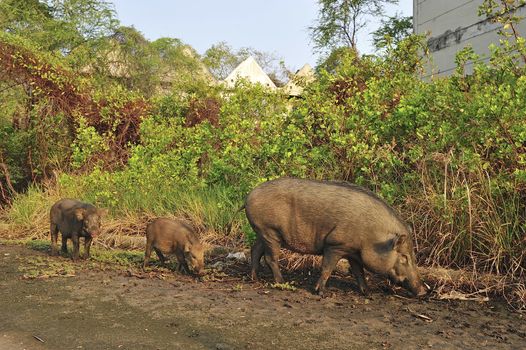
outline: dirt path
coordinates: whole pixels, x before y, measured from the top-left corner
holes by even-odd
[[[420,349],[425,348],[446,349],[476,349],[526,349],[526,322],[523,315],[509,312],[503,304],[489,303],[424,301],[404,299],[390,295],[376,287],[368,298],[358,295],[350,278],[343,276],[333,277],[329,282],[330,297],[322,299],[311,293],[312,276],[304,275],[285,276],[299,283],[297,291],[284,291],[273,289],[262,283],[252,283],[244,280],[245,267],[237,267],[234,273],[223,274],[222,281],[199,282],[188,276],[155,273],[145,274],[104,267],[94,269],[85,262],[80,263],[74,277],[24,279],[25,267],[34,259],[48,259],[56,264],[69,263],[64,257],[50,258],[45,254],[19,246],[0,246],[0,350],[39,349],[399,349]],[[426,320],[419,315],[428,316],[432,321]]]

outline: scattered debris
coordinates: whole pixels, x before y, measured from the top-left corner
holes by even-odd
[[[422,314],[420,314],[414,311],[409,307],[406,308],[414,317],[419,318],[427,322],[433,322],[433,319],[430,317],[426,315]]]
[[[428,322],[434,322],[432,321],[434,320],[429,317],[423,314],[418,314],[416,313],[412,315],[414,315],[414,316],[422,319]]]
[[[224,266],[225,268],[225,263],[222,261],[218,261],[212,265],[211,266],[212,268],[217,270],[219,271],[223,270]]]
[[[39,341],[43,343],[45,343],[45,341],[41,338],[39,336],[33,335],[33,339],[34,338]]]
[[[246,256],[244,252],[239,252],[235,253],[229,253],[226,258],[227,260],[230,259],[234,259],[240,261],[247,261]]]
[[[129,277],[134,277],[140,279],[144,279],[149,277],[142,273],[136,273],[130,270],[127,270],[126,272],[126,276]]]
[[[456,300],[469,301],[488,302],[490,297],[477,295],[483,293],[487,290],[483,290],[468,294],[464,293],[454,290],[444,294],[439,294],[437,295],[437,299],[442,300]]]

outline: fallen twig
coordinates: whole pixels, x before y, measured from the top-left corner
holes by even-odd
[[[426,315],[417,313],[410,308],[408,306],[407,309],[413,316],[421,319],[427,322],[433,322],[433,319]]]
[[[482,290],[472,293],[467,294],[453,290],[448,293],[442,294],[437,294],[437,299],[442,300],[455,300],[470,301],[487,302],[489,301],[489,297],[485,296],[477,296],[475,295],[480,294],[485,292],[489,289],[487,288],[483,290]]]
[[[45,341],[41,338],[35,335],[33,335],[34,338],[39,341],[43,343],[45,343]]]

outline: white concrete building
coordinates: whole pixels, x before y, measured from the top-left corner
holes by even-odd
[[[250,82],[255,84],[258,83],[274,91],[277,88],[273,82],[263,70],[252,56],[251,56],[237,66],[224,80],[225,84],[229,87],[234,87],[237,80],[241,78],[246,79]]]
[[[306,84],[307,84],[315,80],[315,73],[313,68],[307,63],[300,69],[291,78],[283,88],[283,90],[287,95],[291,96],[296,97],[301,95]]]
[[[482,56],[482,60],[489,60],[488,53],[488,46],[492,43],[498,44],[500,37],[497,32],[502,26],[493,23],[487,18],[478,16],[478,9],[483,4],[483,0],[413,0],[413,20],[414,32],[418,34],[430,33],[428,44],[432,58],[432,66],[428,71],[428,75],[449,75],[455,71],[455,56],[457,52],[468,45],[471,45],[476,53]],[[526,36],[526,19],[518,25],[518,30],[521,35]],[[516,10],[518,16],[526,16],[526,6],[522,5]],[[469,73],[472,64],[466,67]]]

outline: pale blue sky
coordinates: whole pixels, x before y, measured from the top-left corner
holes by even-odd
[[[294,70],[308,63],[314,66],[318,58],[314,53],[307,28],[313,24],[318,14],[317,0],[194,0],[190,1],[174,0],[113,0],[121,24],[128,26],[132,25],[152,41],[160,37],[171,37],[180,39],[193,47],[201,54],[214,44],[224,40],[235,49],[243,47],[252,47],[258,50],[271,53],[284,60],[287,67]],[[363,52],[371,52],[370,32],[376,29],[376,24],[372,19],[370,25],[363,30],[359,38],[359,49]],[[401,0],[398,6],[389,6],[387,12],[391,15],[397,12],[407,15],[412,15],[412,0]]]

